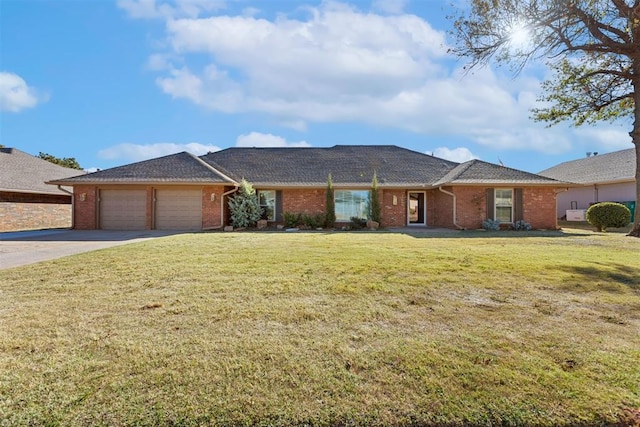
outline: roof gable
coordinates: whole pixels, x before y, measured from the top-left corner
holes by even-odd
[[[610,153],[597,155],[571,161],[568,161],[542,171],[538,174],[545,176],[565,181],[583,184],[588,184],[627,181],[633,181],[635,178],[636,162],[635,149],[631,148]]]
[[[231,148],[201,156],[204,161],[219,168],[221,164],[237,180],[244,178],[256,185],[291,185],[312,186],[325,185],[329,174],[331,174],[334,185],[370,185],[375,171],[380,186],[430,185],[457,165],[456,163],[396,146],[339,145],[329,148]]]
[[[474,159],[466,162],[459,165],[435,183],[436,186],[445,185],[478,184],[505,185],[552,185],[556,184],[561,185],[563,183],[551,178],[519,170]]]
[[[61,166],[35,156],[29,154],[15,148],[0,148],[0,190],[4,191],[33,193],[40,194],[68,194],[53,186],[44,183],[47,181],[85,174],[84,171]]]
[[[85,183],[147,183],[151,182],[182,183],[202,182],[211,183],[226,183],[233,182],[197,157],[187,152],[179,153],[148,160],[112,168],[99,171],[85,175],[64,180],[53,181],[52,183],[78,184]]]

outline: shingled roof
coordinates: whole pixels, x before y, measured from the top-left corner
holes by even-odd
[[[84,171],[60,166],[40,158],[31,155],[15,148],[0,148],[0,191],[23,193],[63,195],[69,195],[54,186],[45,184],[46,181],[84,174]]]
[[[199,158],[187,152],[179,153],[108,169],[68,179],[52,180],[51,184],[64,184],[69,185],[87,183],[101,184],[116,183],[120,184],[127,183],[131,184],[154,183],[233,183],[233,181],[204,162]]]
[[[635,177],[636,163],[635,148],[597,155],[562,163],[558,165],[539,172],[540,175],[560,180],[583,184],[610,183],[634,181]]]
[[[391,145],[381,146],[357,145],[350,146],[338,145],[330,148],[231,148],[201,156],[203,160],[215,167],[223,169],[237,180],[246,179],[256,186],[321,186],[326,185],[328,174],[331,173],[334,186],[370,186],[375,171],[381,187],[416,185],[421,186],[429,186],[458,165],[454,162]]]
[[[557,180],[519,170],[474,159],[461,164],[456,167],[434,184],[434,186],[449,185],[472,185],[476,184],[507,185],[561,185],[562,183]]]

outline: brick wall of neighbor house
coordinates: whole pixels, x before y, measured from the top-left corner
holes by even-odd
[[[91,230],[97,228],[96,220],[97,218],[97,187],[86,185],[74,186],[74,195],[75,221],[74,228],[82,230]]]
[[[381,191],[381,227],[399,227],[406,225],[406,216],[407,212],[406,201],[406,191],[400,190],[385,189]],[[394,195],[396,198],[396,203],[394,206]]]
[[[71,208],[71,204],[35,203],[0,202],[0,232],[11,231],[28,230],[52,228],[66,228],[71,227],[72,223]]]
[[[222,221],[221,212],[221,195],[225,192],[225,188],[222,186],[208,186],[203,188],[202,193],[202,220],[204,229],[218,228],[224,225]],[[216,196],[212,202],[212,194]]]
[[[325,213],[326,189],[284,189],[282,197],[283,201],[283,212],[300,213],[315,214],[317,213]]]
[[[24,193],[14,192],[0,192],[0,202],[32,203],[36,203],[67,204],[71,204],[71,195],[40,194]]]

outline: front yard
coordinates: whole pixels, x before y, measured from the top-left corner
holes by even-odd
[[[548,425],[632,425],[640,419],[640,240],[613,233],[570,230],[564,233],[446,233],[442,234],[281,232],[183,234],[65,258],[0,272],[0,425],[304,425]]]

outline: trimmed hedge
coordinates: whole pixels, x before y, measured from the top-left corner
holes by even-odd
[[[609,202],[602,202],[593,205],[586,211],[586,218],[589,223],[597,228],[598,231],[606,231],[607,228],[614,227],[614,228],[625,227],[631,222],[631,212],[626,206],[619,203]]]

